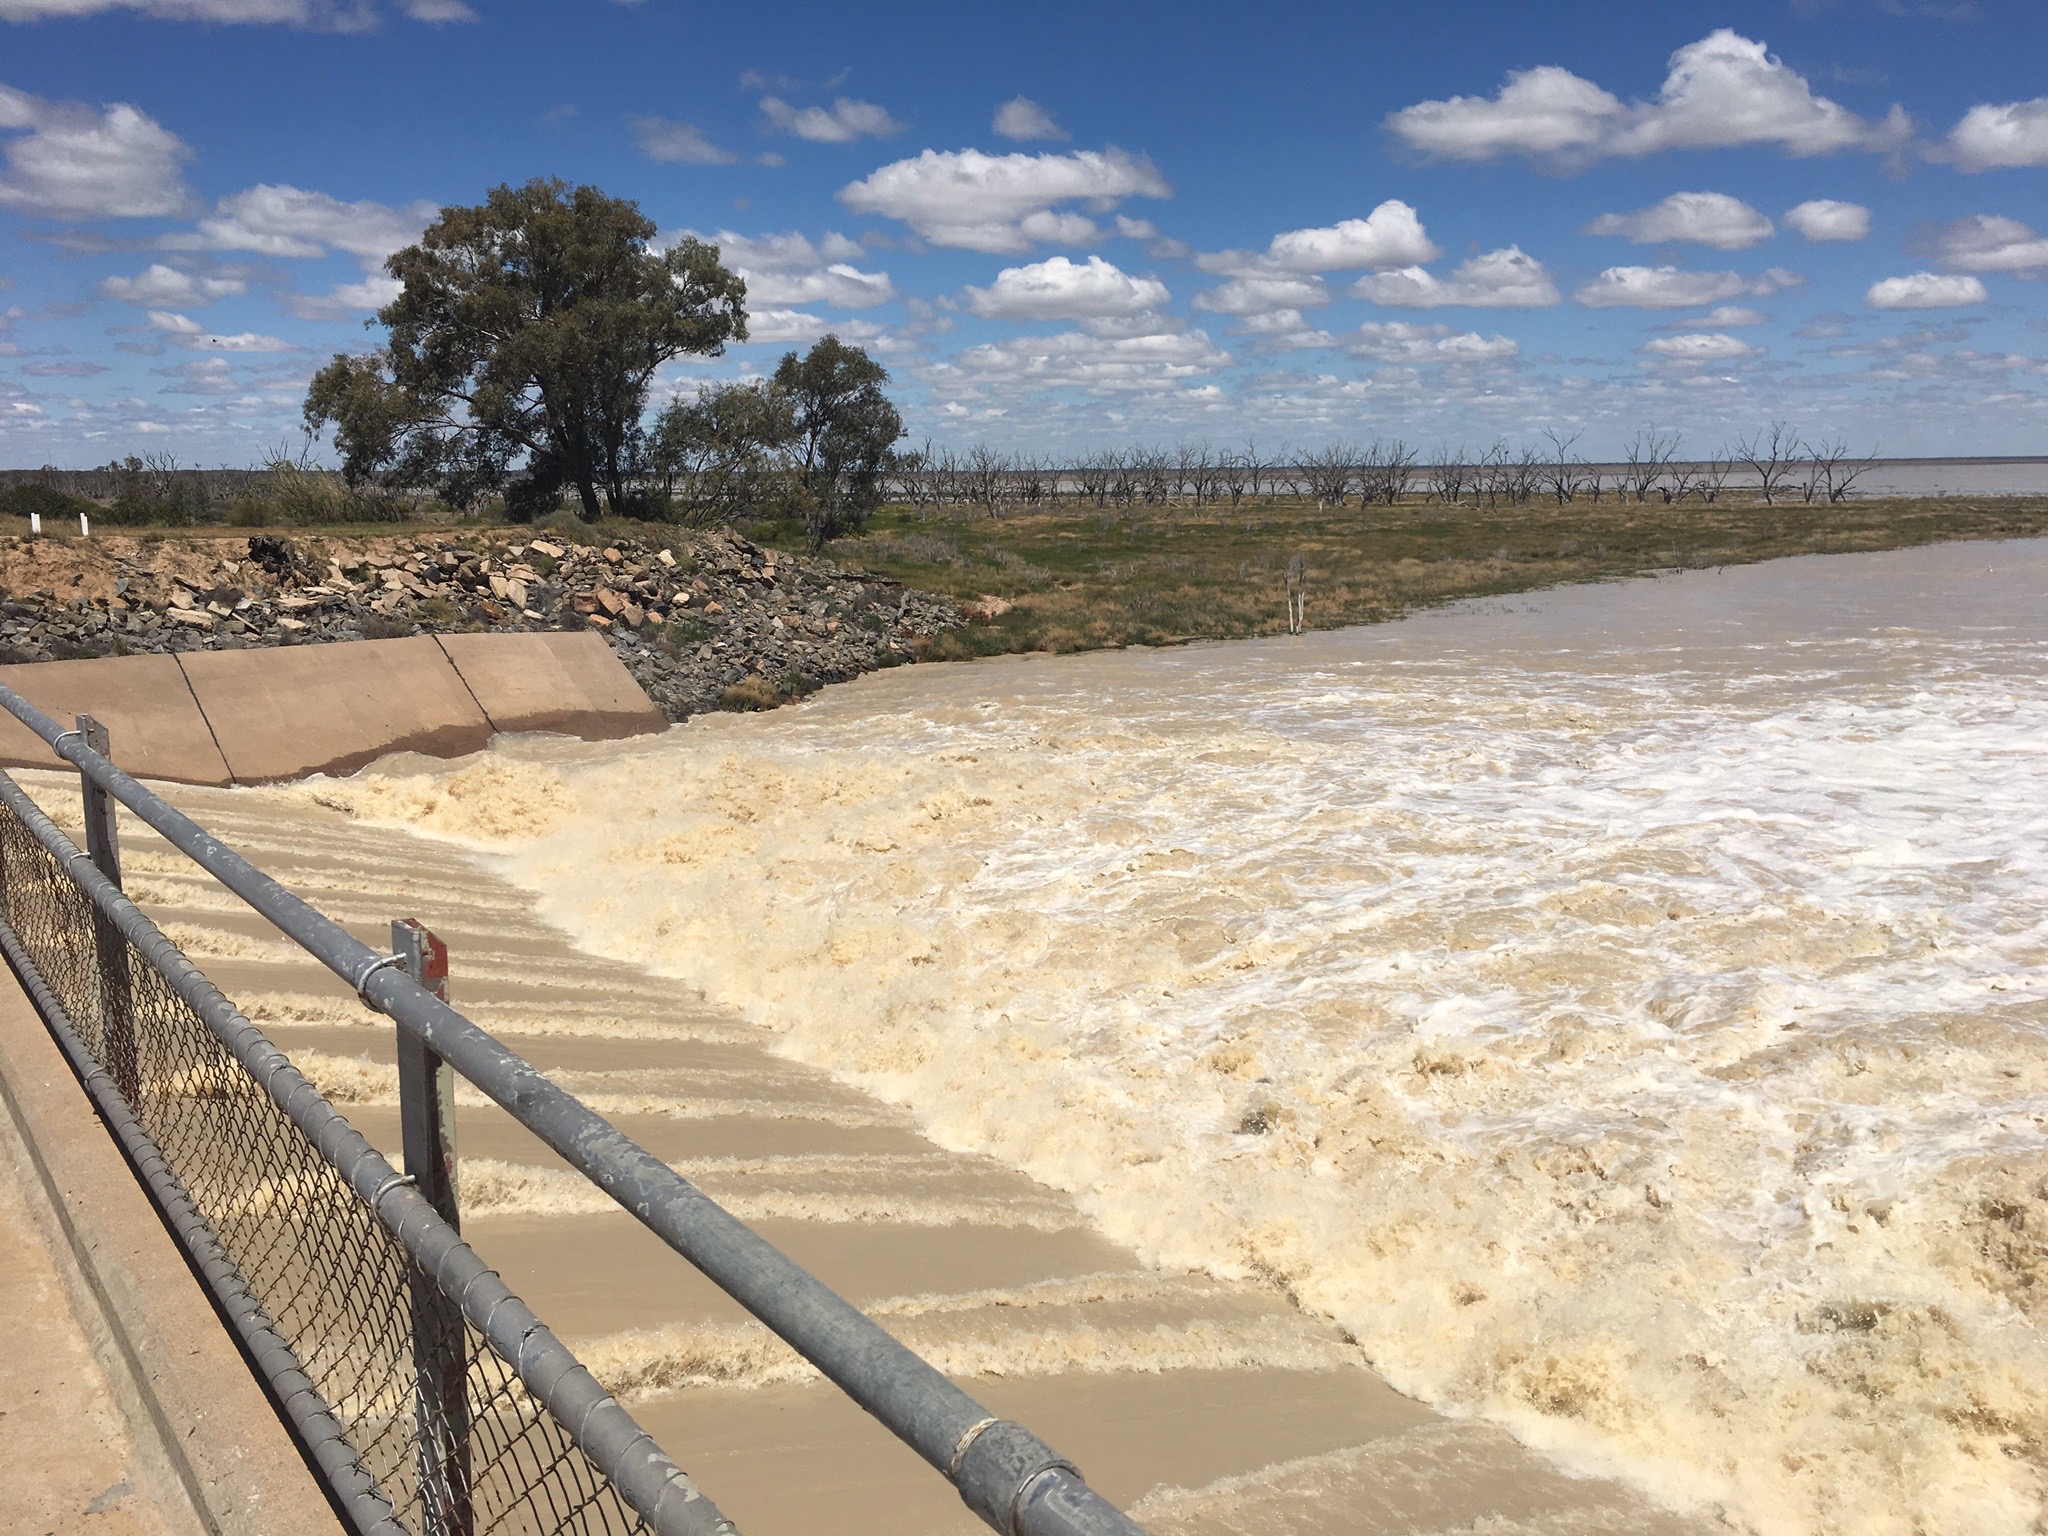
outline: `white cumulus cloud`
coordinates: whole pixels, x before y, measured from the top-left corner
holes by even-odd
[[[1069,136],[1040,104],[1020,95],[1002,104],[995,114],[992,125],[994,132],[1000,136],[1015,141],[1065,140]]]
[[[2048,165],[2048,96],[2021,102],[1979,105],[1969,110],[1945,139],[1948,156],[1965,172]]]
[[[1962,307],[1986,302],[1988,294],[1982,281],[1974,276],[1922,272],[1878,281],[1866,291],[1865,301],[1870,307],[1886,310],[1914,310]]]
[[[1785,224],[1810,242],[1853,242],[1866,238],[1871,228],[1871,214],[1868,208],[1854,203],[1829,199],[1818,199],[1801,202],[1783,215]]]
[[[678,164],[725,165],[736,163],[737,156],[714,143],[699,129],[690,123],[650,116],[633,118],[632,125],[635,139],[642,152],[658,162]]]
[[[799,108],[772,94],[761,99],[760,109],[774,130],[815,143],[850,144],[864,137],[887,137],[902,130],[904,126],[879,105],[843,97],[835,99],[829,108],[813,106]]]
[[[1625,102],[1596,84],[1555,65],[1515,71],[1494,97],[1461,96],[1415,104],[1390,115],[1385,124],[1408,148],[1432,157],[1475,161],[1522,155],[1568,166],[1610,157],[1637,157],[1667,150],[1773,145],[1799,157],[1857,149],[1884,150],[1899,147],[1911,134],[1911,122],[1897,106],[1882,120],[1868,120],[1814,92],[1806,79],[1769,54],[1766,45],[1724,28],[1671,54],[1666,78],[1654,102]]]
[[[1955,272],[2002,273],[2033,279],[2048,275],[2048,240],[2032,227],[2015,219],[1994,215],[1972,215],[1938,227],[1930,234],[1917,238],[1910,248],[1914,254],[1932,257],[1944,269]]]
[[[1316,273],[1359,269],[1382,270],[1418,265],[1434,259],[1441,253],[1428,236],[1415,208],[1399,199],[1380,202],[1364,219],[1346,219],[1334,225],[1293,230],[1275,236],[1264,253],[1232,250],[1198,256],[1197,265],[1205,271],[1238,276]]]
[[[1762,355],[1762,348],[1732,336],[1718,333],[1699,333],[1658,337],[1645,342],[1641,349],[1644,353],[1670,361],[1698,363],[1719,363],[1754,357]]]
[[[805,311],[785,308],[749,309],[749,344],[783,345],[811,342],[829,334],[862,346],[872,352],[886,353],[903,350],[901,339],[887,327],[867,321],[828,318]]]
[[[99,283],[97,291],[104,297],[147,308],[187,308],[200,307],[247,292],[247,283],[239,278],[198,276],[160,263],[155,263],[133,277],[110,277]]]
[[[1331,301],[1327,283],[1314,275],[1280,275],[1237,278],[1195,296],[1193,303],[1195,308],[1211,312],[1245,317],[1282,312],[1293,314],[1298,324],[1300,309],[1324,306]]]
[[[726,265],[743,267],[752,273],[794,273],[812,271],[833,262],[846,262],[862,257],[863,251],[858,242],[834,231],[816,243],[799,232],[777,233],[748,237],[728,231],[697,237],[717,246]]]
[[[1770,316],[1758,310],[1744,306],[1720,305],[1703,315],[1683,317],[1666,323],[1661,329],[1672,331],[1714,331],[1753,326],[1768,323]]]
[[[1244,315],[1232,329],[1237,333],[1249,337],[1252,351],[1267,354],[1289,351],[1332,349],[1339,345],[1337,338],[1327,331],[1309,324],[1297,308],[1279,308]]]
[[[1044,336],[1020,336],[966,349],[929,372],[933,382],[940,386],[956,380],[1014,391],[1072,388],[1096,394],[1163,391],[1231,365],[1233,359],[1200,330],[1108,338],[1079,331]]]
[[[1746,249],[1772,237],[1774,224],[1758,210],[1728,194],[1705,192],[1678,192],[1647,208],[1632,213],[1600,215],[1585,227],[1584,233],[1599,236],[1621,236],[1639,244],[1691,243],[1726,250]]]
[[[0,20],[33,21],[73,18],[116,11],[133,11],[160,19],[228,23],[275,24],[355,30],[375,25],[375,10],[363,0],[339,4],[323,0],[0,0]]]
[[[750,309],[748,313],[749,342],[755,344],[801,344],[815,341],[833,329],[830,322],[819,316],[789,309]]]
[[[722,230],[705,238],[718,247],[723,262],[747,281],[749,305],[771,309],[818,303],[844,308],[868,308],[891,301],[897,292],[887,273],[862,270],[851,263],[863,254],[859,244],[834,232],[817,244],[798,232],[749,237]]]
[[[799,273],[740,273],[748,282],[749,299],[772,305],[823,303],[845,309],[869,308],[891,301],[897,293],[887,273],[864,271],[846,263],[833,263],[814,271]]]
[[[1169,198],[1173,190],[1148,158],[1110,149],[1064,153],[990,155],[976,150],[941,152],[928,149],[916,157],[888,164],[841,189],[837,196],[851,210],[900,220],[933,244],[1000,254],[1022,253],[1038,242],[1081,244],[1101,233],[1092,219],[1058,205],[1084,199],[1095,212],[1107,212],[1126,197]]]
[[[1578,304],[1591,308],[1629,307],[1651,309],[1694,308],[1750,294],[1762,294],[1797,285],[1792,274],[1781,274],[1774,269],[1760,279],[1749,280],[1734,272],[1693,271],[1672,266],[1612,266],[1578,289],[1574,297]]]
[[[184,212],[191,198],[183,181],[182,166],[193,154],[183,141],[132,105],[117,104],[101,109],[75,104],[55,103],[0,84],[0,133],[16,133],[4,143],[8,172],[0,178],[0,205],[27,214],[62,218],[165,217]]]
[[[438,206],[422,200],[398,209],[372,200],[344,202],[327,194],[279,184],[265,184],[222,199],[213,214],[199,221],[193,233],[168,236],[159,243],[169,249],[243,250],[277,258],[313,258],[338,250],[375,265],[415,240],[440,213]]]
[[[1472,257],[1441,279],[1419,265],[1363,277],[1352,285],[1351,294],[1386,307],[1409,308],[1466,307],[1506,309],[1551,307],[1562,302],[1560,293],[1544,265],[1515,245]]]
[[[25,22],[67,19],[118,11],[129,11],[164,20],[236,24],[276,24],[327,31],[356,32],[374,29],[381,17],[372,0],[0,0],[0,20]],[[398,0],[396,9],[412,19],[433,23],[475,21],[478,16],[464,0]]]
[[[1513,339],[1499,335],[1488,337],[1475,332],[1458,332],[1448,325],[1405,322],[1365,322],[1345,349],[1357,357],[1383,362],[1414,363],[1442,363],[1495,361],[1518,355],[1519,347]]]
[[[1001,270],[989,288],[967,287],[969,309],[982,318],[1017,320],[1089,320],[1139,316],[1159,311],[1171,297],[1164,283],[1155,278],[1133,276],[1096,255],[1081,264],[1059,255],[1044,261]]]
[[[182,313],[152,310],[147,313],[150,325],[175,345],[203,351],[238,353],[278,353],[298,350],[294,344],[279,338],[253,333],[226,335],[213,333]]]
[[[400,282],[382,273],[369,273],[359,282],[339,284],[322,295],[289,293],[282,298],[285,309],[297,318],[313,321],[340,321],[378,310],[398,298],[404,288]]]

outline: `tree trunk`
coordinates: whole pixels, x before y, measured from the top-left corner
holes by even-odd
[[[603,514],[592,477],[586,472],[577,477],[576,484],[580,502],[580,515],[585,522],[594,523],[601,520]]]

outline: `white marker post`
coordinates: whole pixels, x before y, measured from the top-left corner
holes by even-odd
[[[79,516],[79,531],[82,538],[89,537],[89,522],[87,513],[81,512]]]
[[[40,512],[30,511],[30,530],[31,536],[40,536],[42,531]]]

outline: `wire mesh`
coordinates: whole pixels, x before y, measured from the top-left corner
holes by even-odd
[[[640,1533],[649,1528],[436,1282],[419,1268],[338,1169],[249,1073],[145,954],[116,929],[19,814],[0,803],[0,914],[90,1054],[109,1075],[168,1169],[342,1428],[343,1437],[404,1530],[428,1536]]]

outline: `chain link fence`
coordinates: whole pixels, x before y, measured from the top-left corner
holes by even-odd
[[[271,1339],[270,1386],[301,1431],[351,1524],[389,1536],[630,1534],[653,1530],[521,1378],[518,1359],[486,1335],[379,1211],[387,1196],[411,1194],[394,1171],[79,853],[5,774],[0,778],[0,943],[80,1070],[130,1118],[128,1149],[181,1226],[197,1225],[204,1268],[219,1275],[245,1341]],[[219,1002],[211,1025],[193,1003]],[[416,1210],[400,1227],[431,1227]]]

